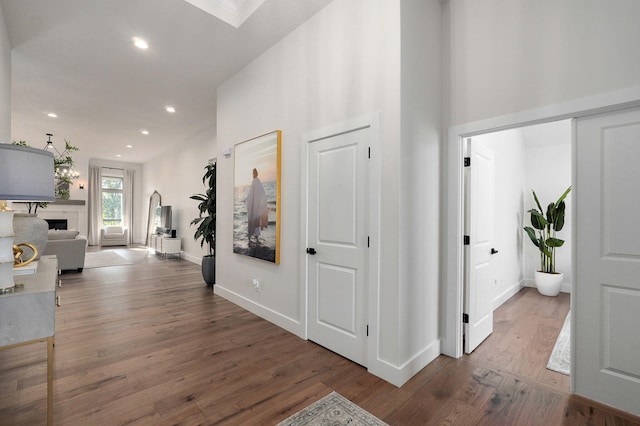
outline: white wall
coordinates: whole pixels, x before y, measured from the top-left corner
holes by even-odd
[[[11,48],[8,36],[7,29],[2,9],[0,6],[0,143],[11,143]]]
[[[218,225],[220,229],[233,229],[233,158],[223,159],[221,153],[225,147],[276,129],[283,130],[282,168],[281,265],[276,265],[232,253],[232,233],[219,234],[217,292],[301,336],[305,335],[305,283],[300,280],[303,269],[301,239],[301,136],[306,132],[343,122],[367,114],[380,112],[381,121],[381,150],[372,154],[380,156],[380,227],[372,232],[379,236],[380,305],[375,324],[369,324],[379,343],[368,363],[370,369],[390,381],[401,384],[439,352],[438,328],[439,149],[440,109],[440,6],[438,1],[336,0],[218,88],[218,141],[218,177]],[[261,280],[262,288],[258,294],[250,284],[253,277]]]
[[[572,114],[619,103],[636,101],[640,88],[640,51],[636,46],[640,33],[636,20],[640,13],[640,2],[632,0],[594,1],[568,0],[561,2],[546,0],[534,2],[523,0],[510,1],[490,0],[479,2],[471,0],[457,0],[443,3],[445,28],[443,64],[445,69],[443,83],[446,90],[443,113],[448,142],[442,158],[447,184],[443,188],[447,198],[442,211],[442,227],[448,231],[440,246],[446,255],[441,263],[443,274],[441,324],[444,352],[454,355],[461,353],[460,311],[461,297],[459,290],[461,253],[460,241],[461,189],[460,144],[459,137],[556,117],[566,118]]]
[[[526,146],[526,173],[525,212],[536,207],[531,190],[535,190],[543,208],[546,209],[548,204],[557,200],[571,184],[571,120],[565,120],[558,122],[522,128],[523,134]],[[571,195],[566,198],[565,227],[557,234],[558,238],[565,239],[565,244],[561,247],[556,249],[556,271],[564,273],[564,283],[562,291],[569,292],[572,280],[571,260],[572,244],[571,238],[572,222],[572,210]],[[524,248],[524,272],[527,286],[533,286],[534,272],[540,269],[538,250],[525,235]],[[529,214],[525,214],[526,225],[530,224]]]
[[[143,165],[144,182],[141,195],[142,205],[141,227],[146,231],[149,203],[149,198],[155,189],[161,194],[163,205],[171,205],[173,226],[177,231],[178,236],[182,237],[182,245],[183,257],[195,263],[200,263],[203,255],[207,254],[205,249],[200,249],[200,244],[193,239],[194,228],[189,225],[190,221],[198,216],[197,202],[188,198],[194,194],[206,191],[201,179],[208,160],[216,157],[216,146],[215,127],[211,127],[193,138],[168,151],[157,156]],[[227,232],[218,225],[219,235]],[[226,183],[218,180],[218,186]]]
[[[394,331],[399,338],[396,359],[400,362],[415,361],[414,369],[440,353],[438,328],[439,302],[439,272],[440,252],[437,247],[440,237],[439,217],[440,178],[441,102],[442,95],[441,52],[441,6],[438,1],[411,0],[401,2],[401,124],[400,169],[401,173],[400,196],[400,233],[398,290],[391,286],[383,287],[387,292],[382,295],[381,301],[393,300],[393,293],[398,291],[399,318],[398,329]],[[384,349],[385,354],[396,345],[388,345]]]
[[[218,140],[223,141],[218,149],[220,159],[223,147],[278,129],[282,129],[281,244],[281,262],[278,266],[232,253],[232,232],[219,236],[218,260],[221,265],[217,286],[235,294],[249,304],[274,313],[273,321],[301,336],[305,336],[304,309],[300,302],[305,286],[299,280],[301,269],[300,248],[301,140],[304,133],[370,113],[382,111],[382,141],[399,141],[400,94],[399,9],[397,2],[337,0],[333,2],[218,88]],[[383,217],[391,216],[389,229],[383,229],[384,240],[388,247],[384,254],[393,260],[391,265],[381,265],[384,281],[397,282],[399,177],[398,162],[398,145],[383,144],[381,155],[386,161],[382,168],[383,182]],[[233,229],[233,157],[219,160],[218,179],[219,183],[218,224],[221,229]],[[262,281],[262,291],[258,295],[250,285],[252,277]]]
[[[493,273],[493,293],[494,309],[503,303],[520,290],[523,285],[523,227],[525,179],[525,142],[520,128],[472,137],[472,144],[480,142],[493,150],[495,163],[494,176],[495,185],[494,216],[494,247],[498,250],[498,254],[492,256],[491,262]]]
[[[502,0],[457,0],[448,2],[451,51],[450,69],[451,97],[445,123],[449,125],[466,123],[588,96],[640,85],[640,50],[637,45],[640,38],[640,26],[637,21],[640,14],[640,2],[633,0],[590,1],[578,0],[506,1]]]

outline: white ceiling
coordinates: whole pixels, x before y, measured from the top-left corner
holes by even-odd
[[[0,0],[12,47],[12,140],[24,140],[33,147],[45,146],[46,133],[52,133],[54,144],[62,148],[65,139],[81,149],[77,156],[141,163],[172,147],[216,126],[216,87],[331,1],[332,0],[267,0],[237,28],[194,6],[190,0]],[[142,50],[133,47],[132,38],[137,36],[147,40],[150,48]],[[166,105],[173,105],[178,112],[169,115],[164,109]],[[242,7],[247,0],[234,0]],[[151,133],[147,136],[140,133],[143,128]],[[56,113],[58,118],[47,117],[50,112]]]

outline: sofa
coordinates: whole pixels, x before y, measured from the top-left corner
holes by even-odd
[[[55,230],[49,230],[47,242],[43,255],[57,255],[58,267],[61,270],[75,270],[82,272],[85,262],[85,256],[87,245],[87,240],[85,236],[79,235],[79,231]]]
[[[101,229],[100,242],[100,246],[117,246],[128,245],[128,230],[126,227],[118,226],[107,226]]]

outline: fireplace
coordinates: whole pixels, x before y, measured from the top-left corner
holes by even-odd
[[[50,229],[63,230],[67,230],[68,228],[68,220],[66,219],[43,219],[48,222],[49,228]]]

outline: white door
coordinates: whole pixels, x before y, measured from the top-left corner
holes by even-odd
[[[574,296],[575,300],[572,327],[574,334],[574,389],[576,393],[640,415],[640,224],[640,168],[637,163],[640,158],[640,109],[632,109],[577,119],[576,168],[576,187],[574,201],[577,208],[576,247],[577,273]]]
[[[366,274],[367,248],[368,243],[365,206],[367,190],[367,150],[370,129],[366,128],[332,136],[309,143],[308,156],[308,264],[308,335],[309,339],[359,364],[366,365],[365,284],[367,280]]]
[[[493,332],[493,301],[492,292],[493,274],[491,264],[491,258],[493,254],[494,220],[494,155],[492,150],[483,143],[468,140],[468,151],[471,165],[466,170],[467,217],[467,234],[469,238],[469,244],[466,248],[465,277],[465,307],[464,311],[468,317],[464,326],[465,343],[464,347],[465,353],[470,353]]]

